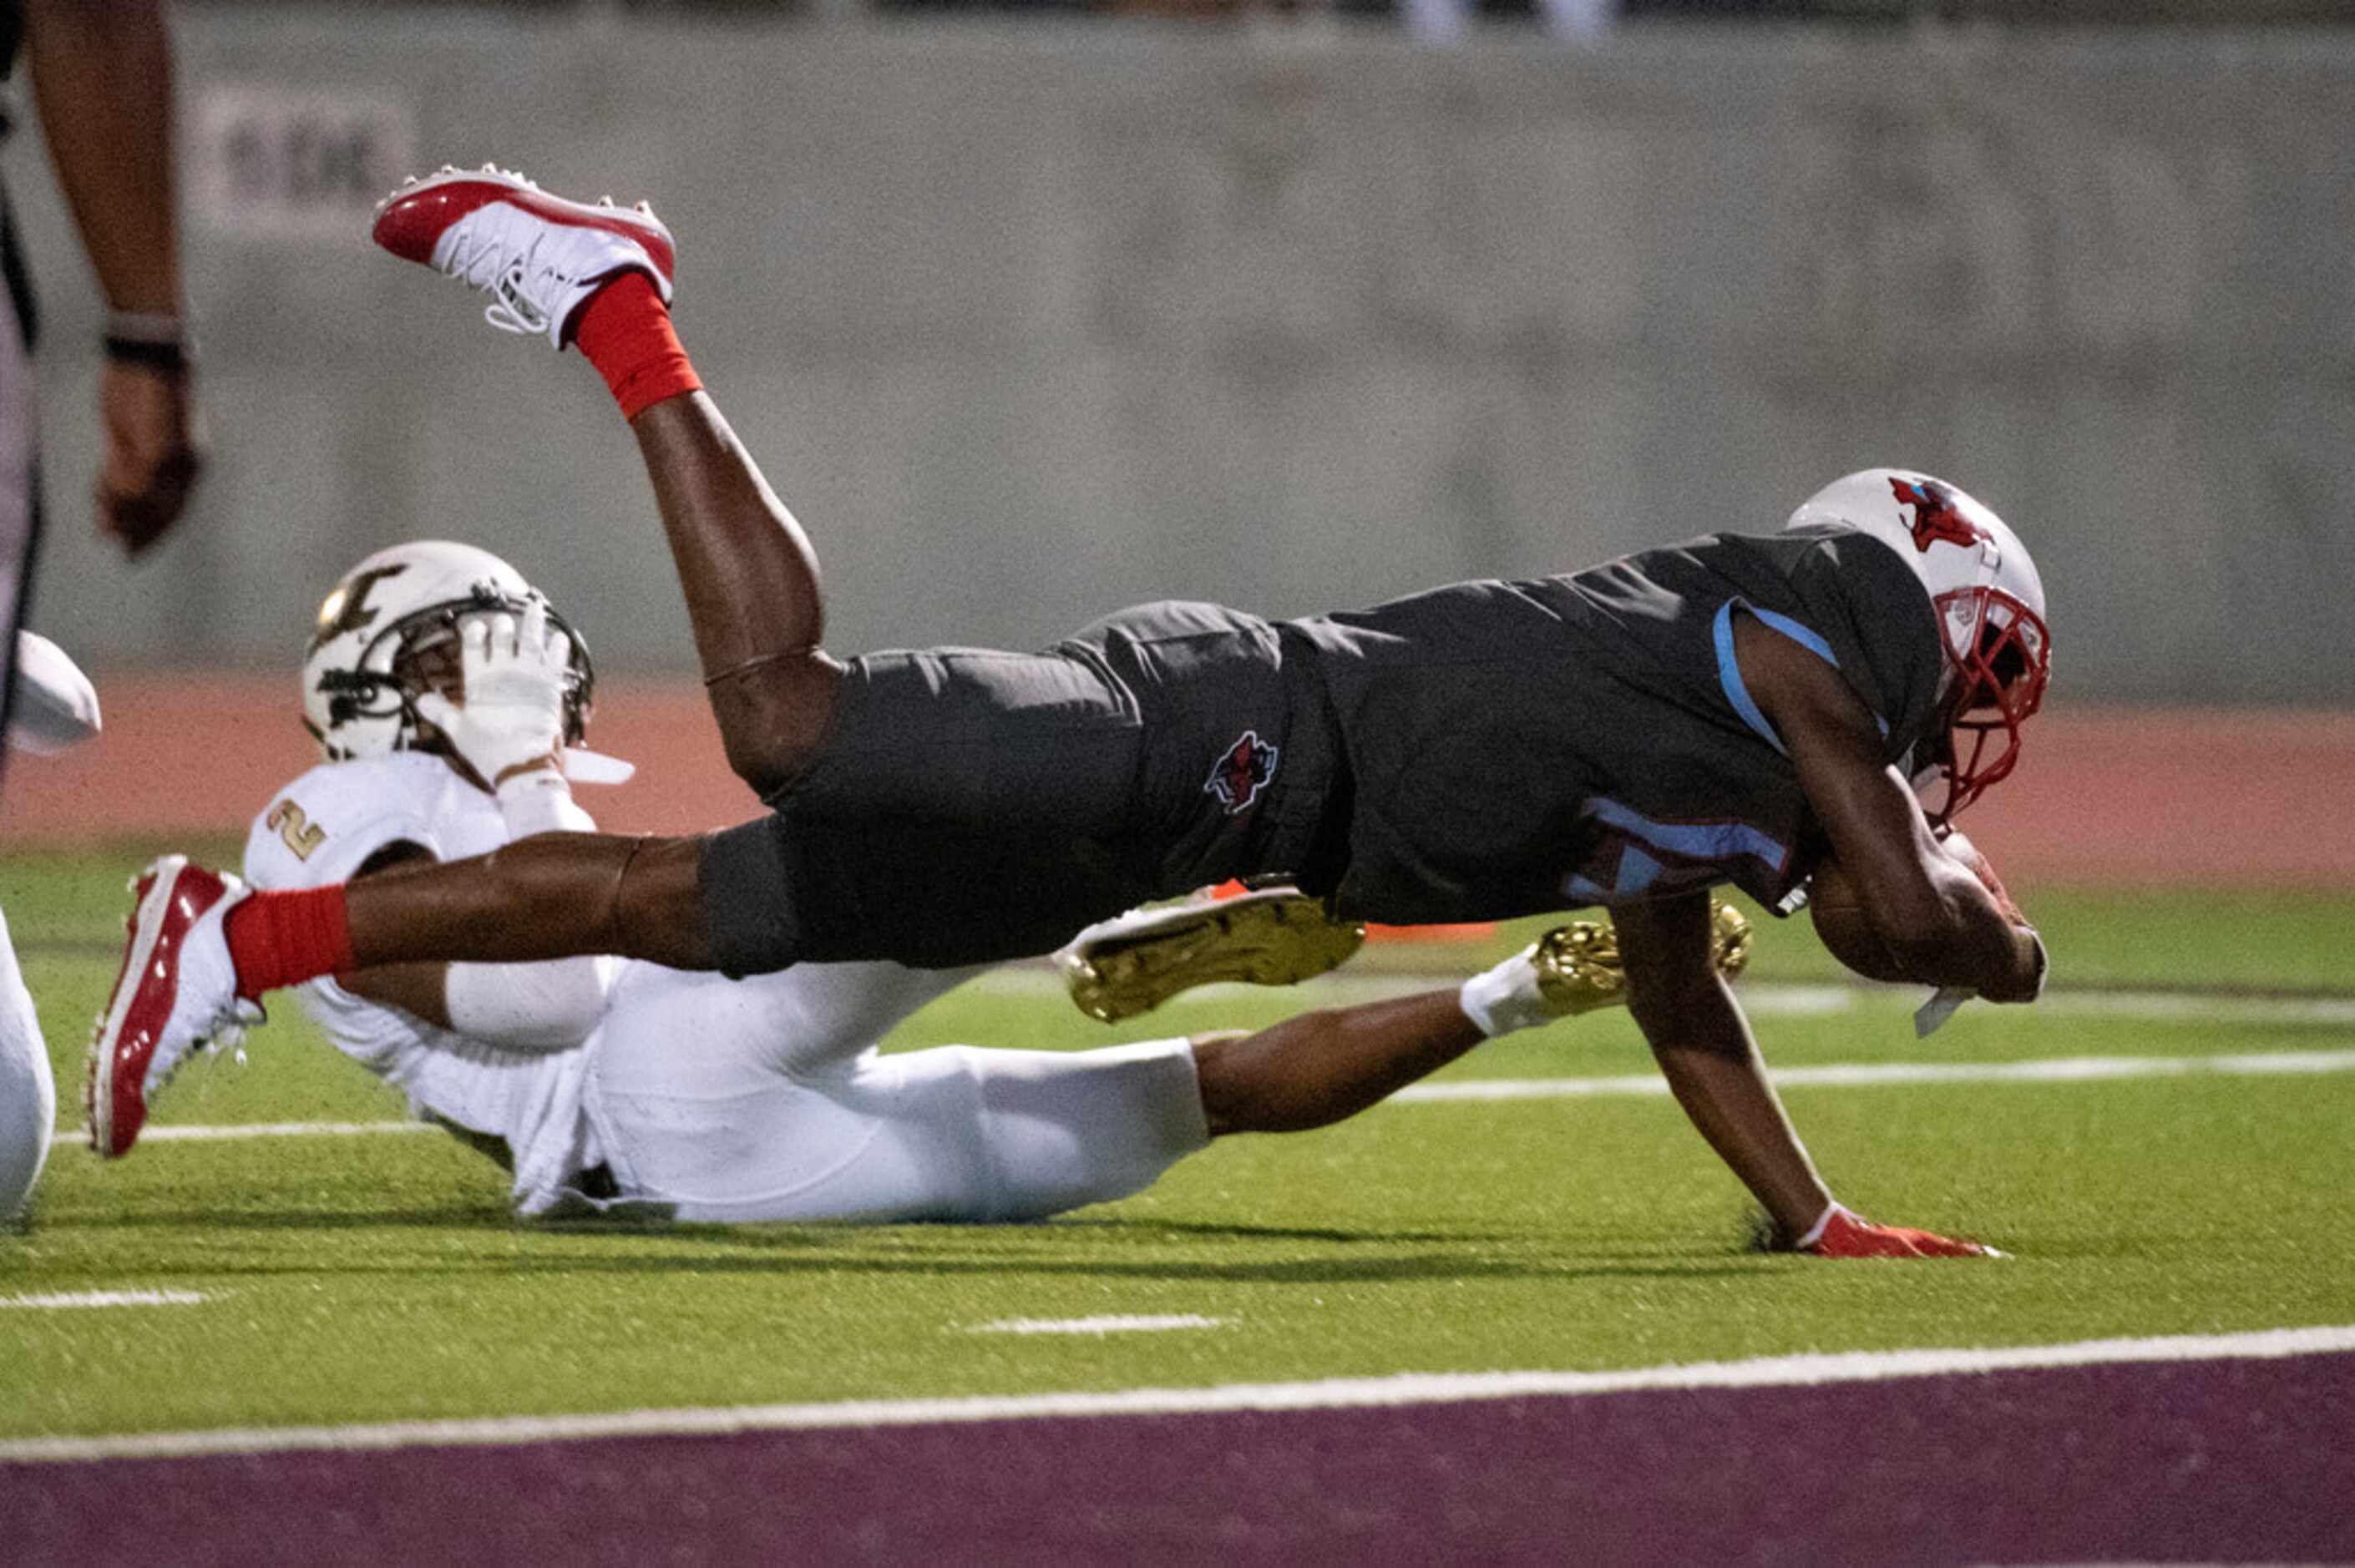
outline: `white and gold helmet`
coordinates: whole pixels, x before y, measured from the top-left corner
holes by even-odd
[[[404,543],[369,556],[344,576],[321,605],[302,673],[304,722],[329,762],[370,758],[415,747],[421,739],[415,697],[453,679],[458,622],[470,614],[516,610],[547,599],[513,567],[487,551],[464,544],[428,540]],[[581,745],[592,705],[594,671],[581,636],[549,607],[547,617],[570,641],[565,696],[565,745]]]

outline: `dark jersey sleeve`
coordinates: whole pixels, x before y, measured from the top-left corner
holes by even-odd
[[[1931,604],[1915,577],[1891,548],[1854,530],[1816,528],[1764,536],[1718,535],[1623,558],[1578,574],[1520,581],[1465,583],[1362,611],[1290,623],[1324,669],[1349,771],[1348,862],[1331,892],[1344,915],[1399,922],[1479,919],[1661,896],[1693,886],[1733,883],[1771,906],[1805,876],[1820,850],[1819,834],[1779,738],[1748,698],[1731,652],[1733,617],[1750,613],[1836,664],[1883,726],[1891,762],[1917,742],[1935,707],[1941,664]]]

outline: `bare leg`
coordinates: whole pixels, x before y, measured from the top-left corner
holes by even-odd
[[[393,867],[347,885],[346,908],[356,967],[428,959],[508,962],[610,953],[689,969],[713,969],[697,876],[701,839],[640,839],[601,834],[551,833],[527,838],[472,860]]]
[[[824,618],[815,551],[709,397],[697,391],[652,405],[632,420],[683,588],[710,699],[732,769],[763,796],[796,776],[826,730],[841,668],[818,648]],[[355,957],[361,966],[422,959],[520,961],[607,952],[691,969],[714,968],[697,879],[701,841],[568,834],[526,840],[474,860],[389,871],[351,885],[346,902]]]
[[[799,774],[826,730],[842,667],[820,651],[825,611],[815,554],[809,541],[707,395],[697,391],[648,407],[633,422],[684,592],[710,702],[734,772],[764,796]]]
[[[1307,1012],[1253,1034],[1206,1035],[1193,1042],[1203,1104],[1212,1137],[1241,1131],[1282,1132],[1305,1130],[1345,1119],[1464,1054],[1486,1038],[1463,1012],[1456,991],[1447,990],[1352,1007]]]

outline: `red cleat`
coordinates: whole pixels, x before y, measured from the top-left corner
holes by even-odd
[[[86,1102],[91,1146],[103,1159],[128,1153],[144,1126],[150,1099],[196,1048],[233,1042],[263,1015],[259,1005],[236,995],[236,976],[224,933],[225,916],[250,893],[238,879],[188,865],[184,856],[172,855],[151,864],[133,886],[137,895],[123,965],[91,1041]]]
[[[1998,1250],[1977,1242],[1954,1239],[1919,1229],[1878,1224],[1836,1207],[1815,1241],[1798,1250],[1814,1256],[1846,1258],[1890,1258],[2004,1256]]]
[[[494,295],[485,318],[504,331],[546,334],[557,349],[565,346],[580,312],[601,287],[618,275],[634,270],[647,276],[666,305],[672,300],[676,258],[673,236],[644,203],[625,209],[605,198],[588,204],[552,196],[519,175],[487,165],[473,173],[450,168],[407,183],[378,206],[372,231],[376,243],[398,257],[433,268]]]

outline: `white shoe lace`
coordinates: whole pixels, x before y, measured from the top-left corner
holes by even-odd
[[[250,1026],[266,1022],[266,1012],[260,1003],[241,997],[232,998],[197,1034],[186,1050],[144,1092],[151,1103],[191,1061],[199,1056],[217,1058],[226,1052],[240,1069],[248,1064],[244,1044]]]
[[[445,270],[471,286],[494,294],[494,302],[485,308],[485,316],[491,325],[513,334],[529,335],[547,331],[547,316],[532,301],[525,286],[536,267],[544,273],[553,270],[538,264],[538,254],[549,232],[537,228],[519,255],[510,255],[511,246],[487,225],[454,232]]]

